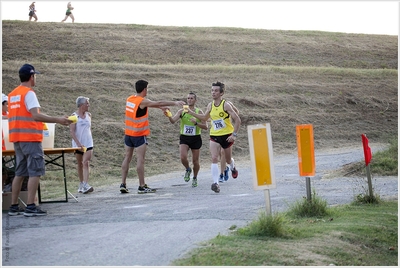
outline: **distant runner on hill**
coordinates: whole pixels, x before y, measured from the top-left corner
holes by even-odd
[[[29,21],[31,21],[33,16],[33,19],[34,17],[36,22],[38,19],[36,14],[35,3],[36,2],[32,2],[32,3],[29,7]]]
[[[70,18],[71,16],[72,22],[73,24],[74,22],[74,15],[72,13],[72,9],[73,11],[74,7],[72,7],[71,2],[68,2],[67,7],[66,15],[64,19],[60,22],[65,22],[69,16]]]

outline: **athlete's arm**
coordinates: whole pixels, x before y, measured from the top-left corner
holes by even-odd
[[[205,113],[203,114],[198,114],[193,111],[189,109],[187,113],[193,116],[198,119],[199,119],[203,122],[207,121],[210,117],[211,107],[211,103],[209,103],[207,107],[207,109]]]
[[[141,103],[140,104],[140,108],[143,109],[146,107],[153,108],[160,108],[164,106],[181,106],[185,105],[185,102],[181,101],[152,101],[148,99],[143,99]]]
[[[241,120],[237,113],[236,113],[232,107],[229,103],[225,102],[224,109],[230,116],[234,124],[234,130],[232,134],[227,139],[227,141],[231,142],[235,140],[241,124]]]
[[[207,121],[203,120],[202,119],[200,123],[198,122],[197,121],[195,118],[191,118],[190,120],[194,123],[196,123],[197,122],[197,124],[196,125],[202,129],[207,130],[208,128],[208,126]],[[200,109],[199,108],[199,112],[198,114],[204,115],[203,111]]]
[[[168,117],[170,122],[173,124],[178,121],[181,117],[183,109],[179,109],[175,115],[171,117]]]

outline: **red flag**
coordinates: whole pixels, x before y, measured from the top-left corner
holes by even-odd
[[[366,167],[369,164],[372,158],[371,148],[368,145],[368,140],[365,134],[362,134],[362,140],[364,152],[365,161]]]

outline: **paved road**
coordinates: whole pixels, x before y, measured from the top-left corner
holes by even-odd
[[[183,180],[183,171],[148,178],[147,183],[158,190],[156,194],[139,195],[134,191],[128,194],[119,194],[119,180],[114,185],[100,189],[88,195],[78,194],[79,203],[72,199],[67,203],[45,203],[40,206],[49,212],[47,216],[29,218],[22,216],[9,217],[4,211],[2,217],[2,266],[86,266],[90,265],[101,266],[169,266],[172,260],[183,257],[187,252],[219,234],[228,234],[230,226],[242,227],[257,217],[259,212],[266,209],[265,205],[264,191],[253,190],[251,167],[244,163],[237,163],[239,174],[238,179],[221,184],[221,192],[217,194],[211,191],[210,169],[204,166],[199,175],[199,186],[194,188]],[[317,175],[311,179],[311,187],[315,189],[317,194],[328,201],[329,205],[350,203],[356,193],[361,193],[362,179],[345,178],[326,179],[325,175],[342,165],[363,159],[362,148],[332,151],[328,153],[316,153]],[[306,195],[305,178],[298,176],[297,155],[285,155],[274,158],[277,188],[270,190],[272,213],[287,209],[290,204]],[[398,196],[398,177],[373,178],[374,189],[382,198]]]

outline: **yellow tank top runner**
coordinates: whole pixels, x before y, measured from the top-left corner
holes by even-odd
[[[222,100],[220,104],[216,107],[213,100],[210,114],[211,122],[210,135],[213,136],[220,136],[227,135],[233,133],[234,129],[234,128],[231,121],[230,116],[224,109],[224,106],[225,100]]]

